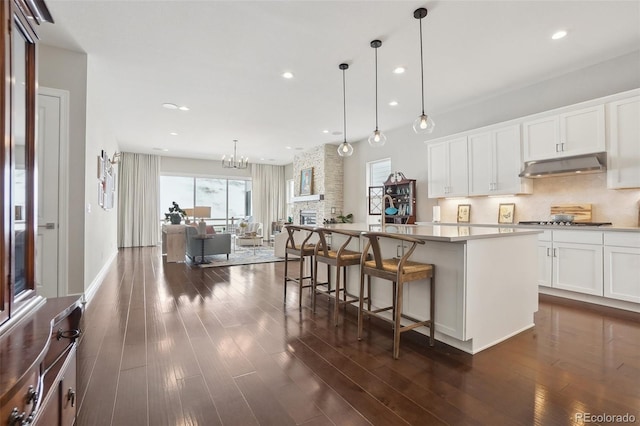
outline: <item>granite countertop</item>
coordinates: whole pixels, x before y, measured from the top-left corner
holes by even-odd
[[[494,227],[456,224],[452,225],[427,224],[413,225],[406,225],[386,224],[384,228],[380,225],[370,225],[363,223],[347,223],[345,224],[336,224],[324,225],[329,229],[338,229],[365,232],[383,232],[391,234],[408,235],[424,240],[448,242],[464,242],[470,240],[488,238],[495,238],[535,234],[541,233],[541,229],[532,229],[509,227]]]

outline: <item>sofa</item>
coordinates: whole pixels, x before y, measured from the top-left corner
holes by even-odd
[[[226,254],[228,260],[231,250],[231,234],[225,233],[216,233],[214,238],[202,240],[193,237],[198,235],[198,228],[193,226],[185,226],[186,238],[186,254],[193,262],[197,256],[201,256],[203,252],[203,240],[204,242],[204,256],[208,256],[220,254]]]

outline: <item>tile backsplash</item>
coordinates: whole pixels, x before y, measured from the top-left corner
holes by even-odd
[[[441,222],[456,222],[457,204],[471,204],[470,222],[492,224],[497,222],[499,203],[515,203],[515,222],[531,220],[544,220],[550,218],[550,205],[563,204],[592,204],[592,222],[612,222],[614,226],[627,227],[639,227],[640,189],[616,190],[609,190],[606,186],[606,172],[596,174],[568,176],[533,179],[533,194],[507,197],[484,197],[457,199],[444,199],[437,202],[441,207]],[[425,215],[431,219],[431,211]]]

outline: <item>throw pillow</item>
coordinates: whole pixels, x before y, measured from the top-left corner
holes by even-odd
[[[216,233],[215,229],[213,225],[207,225],[206,230],[206,234],[216,234]]]

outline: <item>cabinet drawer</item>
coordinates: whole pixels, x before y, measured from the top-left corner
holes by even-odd
[[[569,230],[565,231],[553,231],[553,242],[562,242],[584,244],[603,244],[603,232],[579,231],[574,231]]]
[[[640,248],[640,232],[606,232],[604,235],[604,241],[605,245],[610,246],[631,247]]]

